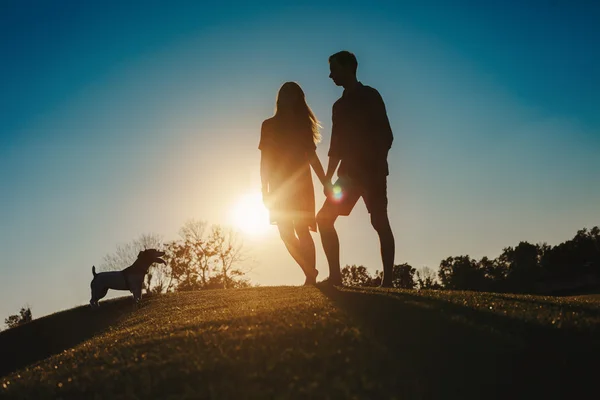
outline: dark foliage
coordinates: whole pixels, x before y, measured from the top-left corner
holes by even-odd
[[[5,319],[6,326],[10,329],[28,322],[32,321],[32,314],[31,310],[29,306],[20,308],[19,314],[11,315]]]
[[[507,247],[495,260],[484,257],[478,261],[467,256],[449,257],[441,262],[438,275],[444,289],[519,293],[540,294],[564,294],[598,290],[600,286],[600,229],[596,226],[590,230],[584,229],[578,231],[574,238],[556,246],[551,246],[545,243],[534,245],[527,242],[521,242],[515,247]]]

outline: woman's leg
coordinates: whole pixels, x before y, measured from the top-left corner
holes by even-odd
[[[305,264],[306,262],[299,240],[296,236],[293,223],[290,219],[290,221],[278,221],[277,225],[280,233],[280,236],[290,254],[299,265],[307,276]]]
[[[312,284],[316,284],[316,279],[318,272],[316,269],[316,254],[314,242],[309,230],[308,225],[296,225],[295,230],[298,237],[299,246],[303,255],[303,259],[305,260],[304,269],[306,277],[305,285]]]

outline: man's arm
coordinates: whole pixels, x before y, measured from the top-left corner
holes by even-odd
[[[393,140],[393,135],[391,127],[384,102],[381,96],[377,90],[373,89],[371,101],[371,109],[375,131],[378,136],[378,143],[381,150],[386,152],[391,148]]]
[[[330,155],[329,157],[327,170],[326,175],[326,181],[330,183],[337,168],[341,160],[339,157]]]
[[[338,117],[339,119],[339,113],[336,109],[336,104],[334,104],[332,111],[332,131],[330,147],[328,154],[329,157],[327,171],[325,175],[326,183],[324,186],[324,193],[328,198],[331,193],[332,189],[332,183],[333,175],[337,169],[342,157],[342,139],[340,135]]]
[[[321,163],[315,151],[311,151],[313,152],[309,154],[309,162],[323,186],[326,186],[328,182],[324,171]]]
[[[326,175],[327,180],[330,182],[341,160],[342,156],[342,139],[340,129],[339,130],[340,125],[338,120],[340,116],[335,103],[333,107],[332,112],[332,132],[331,139],[330,148],[328,152],[329,159],[328,164]]]
[[[327,170],[323,184],[324,188],[323,192],[326,197],[329,197],[332,193],[333,187],[332,178],[340,162],[340,158],[334,156],[330,156],[329,158]]]

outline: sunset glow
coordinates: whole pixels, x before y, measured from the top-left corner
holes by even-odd
[[[213,224],[240,231],[253,262],[247,277],[254,286],[302,284],[305,275],[287,249],[261,200],[261,151],[259,147],[263,121],[273,117],[278,93],[284,82],[298,82],[322,127],[315,152],[327,171],[333,124],[333,107],[346,90],[330,80],[329,56],[340,50],[351,50],[358,59],[357,79],[380,93],[395,137],[388,155],[387,197],[389,218],[396,240],[396,262],[436,269],[450,256],[494,257],[521,242],[558,244],[570,239],[576,231],[598,222],[600,130],[598,78],[600,67],[600,2],[521,2],[434,2],[181,2],[176,5],[164,2],[108,2],[93,2],[5,1],[0,14],[2,61],[0,78],[4,101],[0,115],[0,248],[0,330],[5,318],[29,303],[36,318],[90,302],[91,265],[99,271],[107,255],[144,234],[159,234],[165,243],[180,239],[180,229],[189,221],[206,221],[207,234]],[[337,218],[341,266],[362,265],[372,273],[382,268],[379,236],[371,225],[367,207],[338,176],[340,166],[328,176],[337,186],[324,188],[315,172],[311,172],[315,202],[316,214],[328,196],[346,210],[356,203],[350,215]],[[328,278],[328,266],[319,231],[313,233],[319,280]]]
[[[245,233],[254,236],[264,234],[270,226],[269,219],[269,214],[262,201],[261,193],[257,192],[255,193],[249,193],[241,196],[233,208],[231,213],[232,223],[238,228]]]

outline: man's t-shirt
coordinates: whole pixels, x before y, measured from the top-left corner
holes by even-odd
[[[341,98],[333,105],[331,146],[328,155],[334,157],[340,158],[341,162],[338,172],[338,177],[346,176],[357,179],[364,179],[381,174],[389,175],[387,156],[393,140],[393,136],[383,100],[377,90],[358,82],[357,86],[349,91],[345,89]]]

